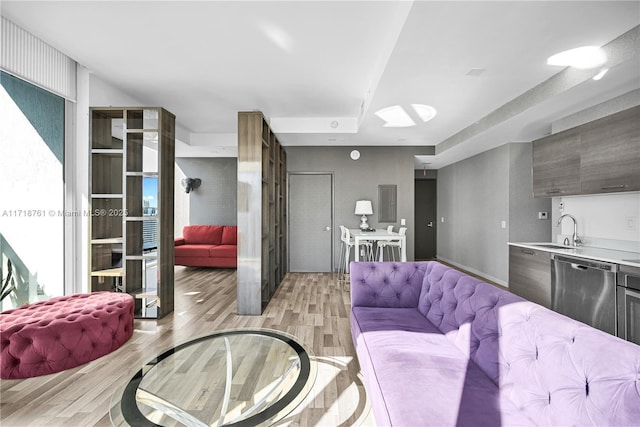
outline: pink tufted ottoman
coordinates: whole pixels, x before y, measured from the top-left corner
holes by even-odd
[[[26,378],[54,373],[75,367],[98,358],[115,350],[129,340],[133,334],[134,298],[126,293],[101,292],[57,297],[0,313],[0,379],[13,379]]]

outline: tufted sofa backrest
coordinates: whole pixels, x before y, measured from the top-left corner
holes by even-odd
[[[352,287],[351,298],[352,306],[396,308],[406,308],[417,307],[425,273],[428,263],[424,262],[401,263],[391,262],[383,262],[379,263],[373,262],[352,262],[350,265],[351,283],[360,284]]]
[[[535,304],[436,262],[428,262],[417,309],[437,327],[462,351],[466,354],[500,387],[501,396],[514,402],[538,425],[592,425],[627,426],[640,425],[640,346],[627,342]]]

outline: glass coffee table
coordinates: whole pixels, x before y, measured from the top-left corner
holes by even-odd
[[[245,426],[268,425],[285,417],[304,399],[315,382],[317,367],[311,352],[290,335],[278,331],[258,329],[254,330],[228,330],[198,338],[168,350],[142,367],[129,382],[117,390],[111,401],[110,417],[114,426]]]

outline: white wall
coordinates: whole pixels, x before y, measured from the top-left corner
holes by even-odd
[[[113,86],[101,79],[94,74],[90,74],[90,94],[89,99],[91,107],[107,107],[112,106],[116,107],[137,106],[144,106],[146,104],[128,94]]]
[[[609,194],[553,198],[552,225],[552,234],[555,241],[562,241],[566,236],[570,237],[573,233],[573,226],[571,220],[564,220],[561,227],[556,227],[557,220],[562,213],[572,214],[576,218],[578,225],[578,235],[582,238],[585,245],[640,252],[640,227],[638,223],[640,216],[640,192],[629,193]],[[560,202],[564,202],[564,211],[560,212]]]

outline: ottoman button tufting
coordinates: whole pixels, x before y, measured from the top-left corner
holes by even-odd
[[[55,297],[43,302],[34,303],[0,313],[0,331],[2,335],[0,342],[0,351],[3,356],[0,360],[0,379],[19,379],[49,374],[76,367],[105,355],[118,348],[133,336],[134,298],[128,294],[107,292],[96,292],[88,294],[77,294],[61,297]],[[109,334],[91,334],[91,330],[101,331],[108,324],[109,318],[118,318],[118,327]],[[12,345],[25,349],[18,354],[12,352],[11,356],[7,356]],[[72,350],[65,350],[64,340],[70,340],[74,343]],[[78,342],[76,337],[79,330],[84,337]],[[41,360],[34,364],[34,356]],[[14,344],[22,342],[28,344]]]

